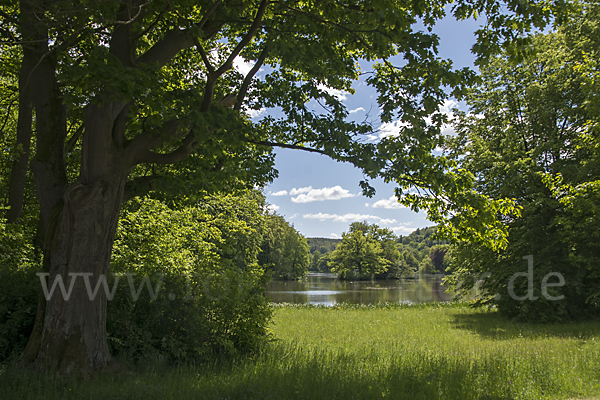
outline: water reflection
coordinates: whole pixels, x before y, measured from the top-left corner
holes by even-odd
[[[310,273],[303,281],[273,281],[268,284],[266,294],[273,302],[280,303],[284,302],[306,304],[332,305],[344,302],[363,304],[373,304],[381,302],[400,303],[419,303],[437,301],[448,301],[452,299],[452,294],[446,293],[441,283],[442,275],[418,276],[413,279],[378,281],[342,281],[337,279],[335,274]]]

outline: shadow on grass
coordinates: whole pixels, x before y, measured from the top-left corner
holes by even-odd
[[[513,398],[510,393],[504,394],[486,393],[487,389],[477,392],[476,387],[482,388],[482,382],[474,386],[472,366],[452,364],[443,359],[423,363],[416,365],[399,359],[388,364],[378,364],[376,355],[362,359],[342,354],[333,355],[329,352],[304,353],[281,348],[257,360],[240,360],[228,364],[189,368],[162,367],[155,369],[151,367],[132,375],[100,374],[89,381],[83,382],[63,377],[38,375],[21,371],[0,371],[0,399],[87,399],[91,400],[110,399],[152,400],[224,399],[370,399],[420,400],[451,399],[462,400],[507,400]],[[496,382],[487,382],[483,386],[494,386]]]
[[[557,323],[550,324],[546,323],[526,323],[513,321],[495,312],[480,312],[476,313],[462,313],[453,315],[451,322],[453,328],[470,331],[486,339],[508,340],[518,338],[538,338],[553,337],[579,339],[585,340],[593,337],[600,338],[600,321],[594,321],[573,323],[573,322],[559,324]]]

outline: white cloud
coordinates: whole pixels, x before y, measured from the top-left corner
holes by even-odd
[[[400,204],[395,196],[392,196],[387,199],[379,200],[374,203],[373,203],[372,207],[376,208],[395,209],[401,209],[406,208],[405,206]]]
[[[394,219],[384,219],[380,217],[372,215],[365,214],[349,213],[343,215],[322,213],[315,214],[304,214],[302,218],[309,219],[316,219],[321,221],[332,220],[332,222],[342,222],[344,223],[357,222],[369,220],[377,220],[377,223],[381,225],[385,225],[394,223],[398,222]]]
[[[416,228],[413,228],[405,226],[400,226],[396,227],[390,228],[395,234],[400,235],[408,235],[416,230]]]
[[[446,100],[445,101],[441,108],[442,113],[447,114],[445,115],[452,116],[453,114],[452,109],[457,107],[458,106],[458,102],[454,100],[450,99]]]
[[[389,122],[381,124],[378,130],[378,138],[381,139],[391,136],[398,136],[402,128],[409,126],[408,123],[397,120],[395,121]],[[440,108],[440,112],[446,115],[451,121],[454,116],[452,109],[457,107],[459,103],[454,100],[446,100]],[[451,124],[444,124],[441,128],[441,133],[445,135],[449,135],[453,136],[457,134]],[[427,118],[426,121],[431,124],[431,119]],[[367,141],[374,140],[370,136]]]
[[[340,237],[340,236],[334,233],[332,233],[331,232],[330,237],[335,239]]]
[[[310,187],[296,188],[294,188],[290,190],[289,194],[292,196],[295,196],[302,193],[306,193],[312,190],[312,186],[308,186]]]
[[[404,127],[408,126],[408,124],[399,120],[395,121],[381,124],[378,130],[378,138],[381,139],[391,136],[399,136],[400,130]]]
[[[294,214],[290,217],[288,218],[289,220],[294,219],[300,214],[296,213]]]
[[[238,56],[234,59],[233,64],[234,68],[243,75],[246,76],[254,66],[254,63],[248,62],[242,57]]]
[[[452,109],[457,107],[459,103],[454,100],[446,100],[441,108],[442,113],[446,114],[446,116],[450,119],[448,120],[452,120],[454,116]],[[456,132],[452,124],[445,124],[442,126],[441,133],[444,135],[455,136]]]
[[[349,222],[362,221],[371,219],[375,219],[380,220],[381,218],[376,216],[352,213],[348,213],[343,215],[332,214],[318,213],[316,214],[304,214],[302,218],[309,219],[316,219],[321,221],[332,220],[335,222]]]
[[[349,114],[351,114],[361,111],[366,111],[363,107],[359,107],[355,109],[349,111]]]
[[[335,97],[340,101],[343,101],[347,100],[349,93],[336,89],[328,87],[323,84],[319,84],[317,87],[318,89],[323,91]]]
[[[318,189],[312,189],[312,187],[306,188],[302,188],[298,190],[294,189],[289,194],[293,196],[297,194],[297,197],[292,197],[292,202],[297,203],[305,203],[317,201],[332,200],[338,200],[343,198],[354,197],[358,194],[353,194],[339,186],[329,187]],[[303,189],[303,192],[298,191]]]
[[[265,207],[268,212],[273,213],[277,211],[280,207],[274,204],[269,204]]]
[[[250,109],[245,109],[245,111],[251,119],[252,118],[256,118],[261,116],[265,114],[267,110],[265,109],[267,108],[262,108],[258,110]]]
[[[288,195],[288,194],[287,190],[282,190],[277,192],[271,193],[269,194],[272,196],[283,196]]]

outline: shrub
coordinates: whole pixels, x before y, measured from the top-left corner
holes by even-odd
[[[38,270],[39,261],[36,257],[29,237],[22,226],[14,224],[8,224],[4,221],[0,221],[0,362],[4,361],[11,357],[18,357],[24,348],[33,327],[37,306],[37,298],[39,286],[39,280],[35,274]]]
[[[109,344],[114,354],[135,360],[158,357],[174,362],[186,362],[201,361],[218,354],[229,354],[256,350],[266,338],[266,328],[271,312],[263,292],[264,274],[256,262],[261,236],[258,229],[263,219],[261,204],[248,194],[242,199],[227,195],[210,199],[198,204],[175,210],[156,200],[149,199],[137,200],[122,214],[113,253],[111,272],[137,274],[121,277],[113,300],[109,302],[107,327],[109,335]],[[135,295],[144,278],[146,282],[137,301]],[[152,296],[147,284],[158,290]]]

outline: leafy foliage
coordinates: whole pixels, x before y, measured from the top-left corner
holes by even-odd
[[[307,242],[310,248],[311,255],[318,251],[322,254],[328,253],[334,251],[337,246],[341,241],[341,239],[333,238],[307,238]]]
[[[435,273],[445,273],[448,262],[445,256],[447,252],[447,245],[449,241],[435,238],[438,230],[435,226],[433,227],[419,228],[407,236],[400,236],[397,241],[397,245],[398,249],[401,254],[401,262],[404,268],[403,275],[409,275],[416,272],[428,274]]]
[[[10,357],[18,358],[25,346],[32,329],[37,307],[39,280],[35,274],[39,269],[39,257],[35,253],[31,241],[31,236],[23,226],[18,226],[2,223],[0,227],[0,362]]]
[[[460,243],[452,251],[453,283],[468,291],[479,280],[484,279],[481,288],[485,294],[484,301],[495,303],[503,313],[513,317],[531,320],[564,320],[597,313],[597,298],[600,287],[596,285],[599,267],[597,259],[598,213],[597,180],[600,172],[597,155],[588,128],[591,117],[584,79],[576,66],[582,62],[582,52],[570,49],[564,31],[534,37],[529,57],[514,66],[505,55],[493,58],[482,71],[482,83],[467,96],[470,114],[462,113],[457,124],[459,136],[450,142],[450,147],[463,168],[469,169],[477,178],[477,190],[495,199],[513,198],[522,209],[521,214],[504,220],[509,232],[509,246],[497,254],[479,243]],[[533,277],[515,277],[515,273],[528,271],[528,263],[523,258],[531,255],[533,259]],[[564,286],[555,274],[560,274],[565,279]],[[511,281],[515,285],[511,294]]]
[[[331,271],[338,274],[339,279],[369,279],[397,274],[399,265],[399,254],[395,246],[395,237],[391,230],[380,228],[376,224],[370,225],[366,222],[355,222],[350,225],[349,232],[343,234],[342,241],[331,254],[330,259]]]
[[[440,224],[440,232],[482,242],[495,249],[506,245],[506,232],[496,215],[510,215],[515,206],[510,200],[494,199],[473,190],[474,177],[447,158],[432,154],[443,141],[439,131],[446,118],[438,108],[451,93],[459,97],[474,76],[472,70],[454,70],[450,62],[437,57],[438,37],[431,32],[434,23],[445,15],[447,2],[423,0],[404,5],[392,0],[338,1],[159,0],[150,2],[101,0],[94,2],[28,0],[0,4],[0,63],[1,95],[18,95],[18,118],[11,101],[2,100],[2,152],[12,157],[7,219],[12,223],[39,206],[39,248],[44,250],[44,269],[57,274],[80,271],[94,275],[107,272],[121,205],[136,197],[159,191],[182,196],[200,191],[213,194],[261,186],[275,177],[273,147],[291,148],[320,153],[361,168],[366,178],[360,184],[365,194],[375,193],[368,180],[379,178],[398,184],[397,197],[415,210],[427,209],[430,220]],[[31,352],[26,358],[44,370],[58,364],[60,369],[85,373],[104,367],[112,360],[105,342],[105,309],[102,298],[85,305],[48,300],[36,322],[40,335],[32,338]],[[456,3],[451,11],[458,19],[484,13],[490,23],[480,34],[477,50],[482,57],[500,46],[520,43],[518,35],[533,26],[541,28],[554,18],[560,22],[565,10],[563,1],[511,1],[503,8],[495,1],[472,2],[467,0]],[[381,123],[399,120],[402,130],[376,143],[367,140],[377,127],[352,121],[345,106],[331,91],[350,91],[360,74],[359,59],[374,63],[366,83],[377,89]],[[222,235],[208,227],[206,240],[220,242],[218,261],[228,272],[248,265],[254,250],[254,236],[235,224],[224,223]],[[173,259],[176,264],[189,255],[183,250],[178,256],[151,239],[153,255],[146,256],[151,263]],[[255,65],[244,75],[232,67],[239,57]],[[215,263],[210,247],[192,247]],[[233,237],[251,241],[240,243],[241,253],[229,242]],[[69,336],[83,332],[84,342],[68,342]],[[118,257],[134,260],[117,242]],[[264,117],[252,120],[251,111],[269,110]],[[38,350],[52,346],[60,354],[50,355]],[[188,342],[188,351],[201,352],[195,343]],[[7,167],[2,164],[2,185],[6,183]],[[83,297],[83,285],[74,287],[78,297]],[[262,66],[267,71],[259,80],[255,76]],[[427,32],[414,30],[420,22]],[[27,183],[33,174],[35,190]],[[82,354],[73,361],[72,353]]]
[[[108,324],[109,341],[114,353],[123,355],[132,360],[160,357],[173,362],[186,362],[205,359],[219,353],[229,354],[256,350],[266,338],[266,324],[270,316],[270,310],[263,294],[264,270],[255,262],[261,241],[262,206],[254,194],[249,193],[242,197],[221,196],[205,199],[194,205],[173,210],[157,200],[148,199],[137,200],[123,212],[112,259],[112,271],[122,274],[129,273],[136,292],[143,288],[137,299],[123,276],[114,299],[109,302]],[[153,289],[160,288],[153,295],[144,284],[144,276]]]
[[[261,251],[258,257],[259,264],[274,278],[289,279],[298,279],[304,277],[307,271],[309,263],[309,248],[305,238],[290,224],[281,216],[276,214],[270,214],[265,217],[263,240],[261,247]]]

